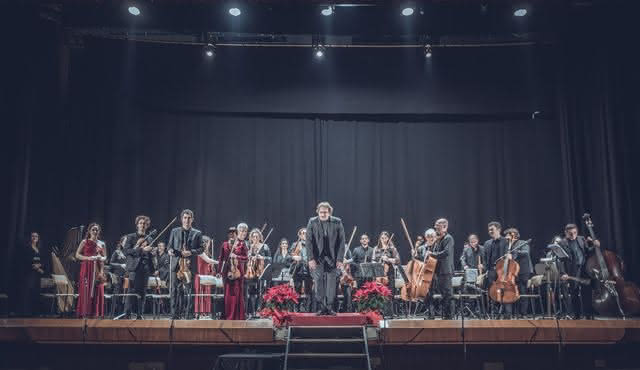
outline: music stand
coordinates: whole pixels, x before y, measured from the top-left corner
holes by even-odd
[[[363,279],[374,279],[378,277],[385,277],[384,271],[384,267],[382,263],[361,263],[360,265],[361,275]]]

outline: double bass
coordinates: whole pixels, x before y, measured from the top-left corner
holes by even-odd
[[[632,282],[625,281],[623,276],[624,272],[624,264],[618,255],[609,250],[602,250],[599,243],[594,243],[594,254],[587,259],[585,268],[590,277],[597,281],[592,293],[592,303],[595,311],[602,315],[609,316],[613,316],[619,313],[623,316],[628,315],[632,315],[640,312],[640,291],[637,285]],[[589,214],[585,212],[583,220],[593,241],[597,240],[593,227],[593,223]]]
[[[520,293],[517,285],[515,281],[520,269],[519,265],[513,258],[506,258],[507,255],[500,257],[496,263],[496,269],[497,277],[489,289],[489,297],[494,301],[503,304],[510,304],[520,300]],[[529,240],[512,250],[512,246],[517,240],[509,239],[509,254],[517,249],[529,244]]]
[[[403,301],[424,301],[429,292],[437,264],[437,260],[426,252],[423,261],[413,258],[407,263],[406,270],[407,280],[401,289],[400,296]],[[411,240],[404,220],[401,217],[401,223],[406,237],[409,242],[412,251],[411,255],[414,256],[417,252],[415,247]]]

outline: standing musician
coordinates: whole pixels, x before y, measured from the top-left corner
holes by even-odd
[[[211,258],[213,254],[213,240],[207,236],[203,236],[202,241],[204,250],[197,258],[197,274],[194,279],[194,290],[196,294],[194,298],[194,311],[197,318],[206,314],[210,316],[212,312],[211,308],[212,302],[210,294],[211,294],[211,285],[205,285],[201,284],[201,276],[214,276],[214,266],[219,262]]]
[[[245,223],[241,223],[237,226],[235,235],[223,244],[221,250],[219,261],[222,265],[221,271],[224,287],[224,306],[225,318],[228,320],[245,320],[244,283],[245,269],[248,256],[248,248],[246,240],[249,226]]]
[[[104,276],[101,276],[100,266],[106,259],[106,244],[99,239],[101,233],[101,229],[100,225],[94,222],[89,225],[85,237],[78,246],[75,256],[77,260],[81,261],[81,265],[78,282],[78,297],[76,311],[77,317],[104,317]]]
[[[464,245],[463,251],[460,257],[461,266],[465,270],[470,269],[468,268],[482,270],[484,266],[483,266],[482,262],[483,252],[483,247],[479,245],[479,237],[475,234],[470,234],[467,239],[467,244]]]
[[[152,247],[145,242],[145,238],[151,222],[150,217],[143,215],[139,215],[135,219],[136,232],[127,235],[124,247],[124,252],[126,256],[126,270],[128,275],[130,288],[128,293],[137,295],[136,304],[137,308],[136,313],[136,319],[142,319],[143,309],[143,304],[149,275],[153,273],[154,269],[151,251]],[[125,296],[125,318],[131,318],[131,295]]]
[[[288,271],[290,267],[292,262],[292,258],[289,252],[289,244],[287,238],[282,238],[279,243],[279,246],[277,250],[274,254],[272,259],[274,264],[282,265],[284,270]]]
[[[437,239],[434,245],[432,252],[428,252],[428,255],[438,260],[435,273],[436,277],[436,286],[442,297],[442,311],[443,319],[447,320],[452,319],[453,311],[453,295],[452,280],[454,269],[454,240],[451,234],[448,233],[448,220],[441,218],[435,222],[434,227],[436,231]]]
[[[564,294],[565,302],[569,315],[577,319],[582,318],[593,319],[592,290],[591,285],[582,285],[575,281],[569,281],[569,277],[583,278],[589,278],[589,274],[585,270],[586,262],[593,252],[595,246],[599,246],[599,241],[588,238],[578,235],[578,228],[576,224],[569,223],[564,228],[565,237],[559,240],[558,243],[564,250],[569,257],[559,261],[558,265],[558,269],[565,287],[566,294]]]
[[[332,308],[336,297],[337,277],[337,270],[342,268],[342,262],[344,258],[345,242],[344,228],[341,219],[332,216],[333,207],[327,202],[321,202],[316,207],[317,217],[310,218],[307,226],[306,247],[310,272],[313,278],[317,315],[336,315]]]
[[[502,227],[500,223],[496,221],[492,221],[488,223],[488,233],[491,239],[487,240],[484,244],[483,249],[484,259],[487,270],[486,288],[488,289],[497,279],[497,273],[495,269],[496,263],[500,258],[507,254],[508,250],[508,244],[506,239],[501,235]],[[511,316],[512,306],[511,304],[504,304],[504,313],[509,317]],[[493,312],[493,303],[491,303],[492,309]]]
[[[425,240],[423,236],[422,235],[418,235],[414,244],[414,249],[418,248],[424,244]]]
[[[246,288],[248,297],[247,302],[247,315],[251,317],[257,316],[258,309],[261,303],[261,297],[265,281],[260,279],[260,276],[267,265],[271,263],[271,252],[269,246],[264,241],[263,235],[260,229],[254,227],[249,234],[249,241],[250,245],[246,273]]]
[[[306,296],[306,300],[304,304],[304,310],[307,312],[311,312],[311,308],[314,301],[314,297],[313,280],[308,265],[309,257],[306,245],[307,229],[303,227],[298,230],[297,235],[298,239],[292,246],[290,251],[291,259],[290,272],[293,282],[294,288],[298,295],[302,296],[303,292]],[[299,303],[296,309],[300,312],[301,303]]]
[[[18,251],[19,265],[15,267],[21,272],[15,275],[23,279],[23,290],[20,295],[21,301],[20,312],[26,316],[30,316],[35,315],[38,311],[38,307],[40,296],[40,281],[45,272],[40,251],[40,235],[36,232],[30,233],[30,241],[22,248]]]
[[[530,247],[527,242],[520,240],[520,236],[519,231],[515,228],[508,228],[504,233],[508,243],[510,253],[506,256],[518,262],[520,269],[516,281],[520,294],[526,294],[527,283],[534,271],[532,262],[530,256]],[[521,318],[527,315],[528,307],[528,299],[520,299],[516,316]]]
[[[197,268],[197,263],[196,258],[203,252],[202,241],[202,232],[192,227],[194,219],[194,212],[188,209],[184,209],[180,214],[181,226],[172,229],[170,235],[168,245],[168,251],[170,258],[170,272],[169,276],[170,282],[171,314],[173,319],[179,319],[181,314],[185,315],[189,312],[188,308],[182,307],[178,308],[179,300],[189,306],[191,301],[187,297],[191,293],[192,279]],[[186,271],[179,271],[179,267],[189,265]],[[178,281],[178,272],[182,273],[183,280]],[[179,287],[182,288],[179,293]]]

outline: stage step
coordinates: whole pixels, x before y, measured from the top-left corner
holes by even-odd
[[[284,370],[298,369],[321,368],[360,369],[371,370],[370,365],[368,346],[365,327],[353,326],[289,326],[288,331]]]

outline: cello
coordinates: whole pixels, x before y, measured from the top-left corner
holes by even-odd
[[[421,261],[413,257],[406,266],[406,270],[407,280],[401,290],[400,295],[402,300],[407,301],[423,301],[426,297],[428,295],[437,263],[437,259],[430,256],[428,252],[426,252],[423,260]],[[411,240],[404,220],[401,217],[401,222],[405,235],[410,244],[412,252],[412,257],[417,252],[415,247]]]
[[[510,304],[520,300],[520,293],[517,285],[515,281],[520,269],[519,264],[511,258],[506,258],[507,255],[500,257],[496,263],[496,269],[497,277],[489,289],[489,297],[494,301],[503,304]],[[517,249],[529,244],[530,240],[523,243],[512,250],[512,246],[518,241],[509,238],[508,255]]]
[[[640,312],[640,291],[637,285],[632,282],[626,282],[623,277],[624,271],[624,264],[618,255],[611,251],[607,250],[602,250],[594,232],[593,225],[590,214],[584,213],[583,220],[591,238],[594,242],[594,254],[588,258],[585,264],[585,268],[590,277],[596,280],[596,284],[592,292],[592,303],[594,308],[600,315],[611,316],[620,313],[623,317],[627,314],[635,314]]]

